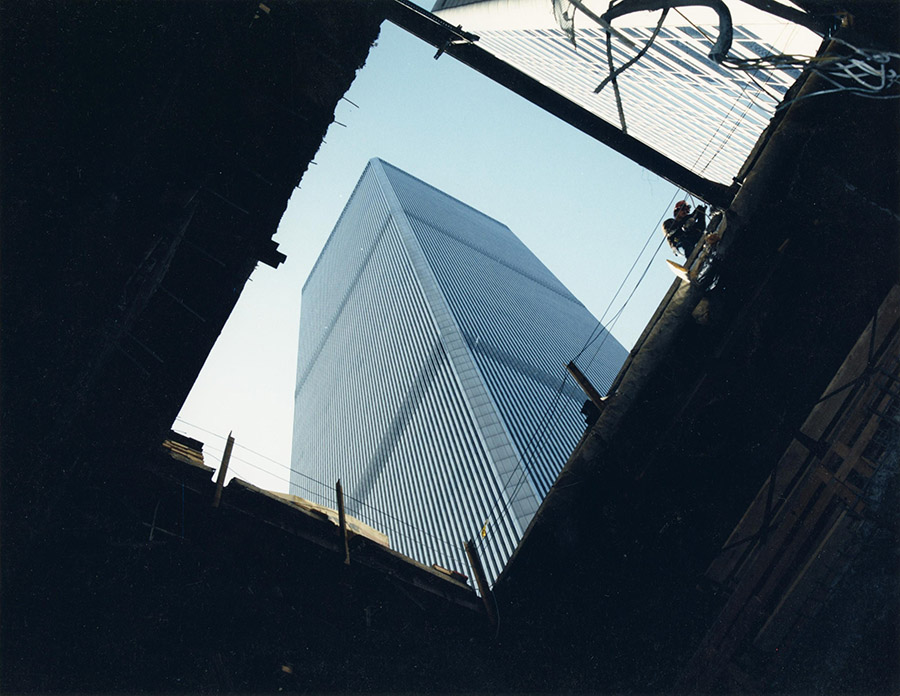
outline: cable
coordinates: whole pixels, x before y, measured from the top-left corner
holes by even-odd
[[[727,56],[717,63],[725,67],[735,69],[740,69],[748,71],[747,77],[756,84],[759,89],[763,91],[776,102],[780,101],[780,96],[771,93],[763,87],[749,71],[759,69],[759,67],[751,67],[758,64],[761,65],[764,59],[769,58],[796,58],[801,61],[801,58],[790,56],[770,55],[753,59],[729,58]],[[711,46],[715,46],[714,39],[682,12],[676,8],[674,8],[676,12],[707,40]],[[716,133],[721,128],[734,106],[737,101],[736,99],[732,104],[726,116],[720,123],[716,130]],[[738,96],[738,101],[745,92],[747,86],[745,82],[742,87],[741,95]],[[710,145],[714,137],[707,142],[704,151]],[[727,138],[716,154],[724,148],[724,143],[727,143]],[[737,125],[730,131],[733,133]],[[810,60],[809,56],[804,59]],[[778,68],[785,67],[779,65]],[[746,67],[737,67],[742,65]],[[712,160],[706,166],[708,167]]]
[[[618,319],[633,297],[638,288],[641,284],[666,240],[664,236],[660,241],[650,260],[644,270],[628,297],[613,319],[613,325]],[[609,333],[608,330],[606,335],[598,346],[593,356],[588,362],[588,367],[599,352]]]
[[[657,229],[664,219],[667,213],[665,211],[660,217],[648,236],[643,246],[611,299],[600,318],[597,325],[588,338],[580,351],[572,360],[575,361],[586,351],[591,342],[595,339],[595,335],[598,329],[602,330],[605,328],[603,322],[610,309],[621,291],[653,237],[657,234]],[[677,190],[671,199],[666,209],[668,211],[675,199],[679,194],[681,190]]]
[[[652,240],[657,234],[657,230],[665,218],[669,210],[676,199],[684,190],[680,189],[675,191],[662,215],[658,219],[632,264],[600,318],[597,325],[580,351],[572,360],[577,361],[586,351],[590,345],[597,337],[595,334],[598,328],[602,330],[607,328],[602,324],[607,314],[637,265],[638,262],[646,250]],[[619,309],[619,313],[623,310]]]
[[[202,431],[215,437],[227,440],[227,437],[188,422],[183,419],[179,415],[175,420],[191,427]]]
[[[377,507],[371,504],[360,500],[351,495],[345,493],[345,497],[400,523],[425,536],[434,539],[455,552],[459,551],[457,546],[440,537]],[[277,473],[269,470],[232,454],[230,461],[245,464],[268,475],[295,486],[325,501],[329,500],[328,495],[315,491]],[[285,467],[282,463],[264,455],[258,453],[246,446],[241,446],[245,449],[286,469],[290,472],[309,480],[319,485],[323,491],[332,491],[330,486],[289,466]],[[395,527],[391,527],[392,531],[415,543],[441,555],[435,548],[427,544],[422,544],[412,537],[404,533]],[[226,439],[217,433],[190,423],[180,418],[176,418],[180,422],[219,438]],[[205,448],[221,453],[224,452],[214,447],[207,447],[205,442]]]
[[[657,247],[625,301],[607,325],[602,324],[615,299],[621,291],[646,249],[676,197],[683,193],[683,190],[676,190],[664,212],[653,227],[644,244],[622,281],[595,328],[575,358],[577,360],[597,337],[597,329],[606,331],[602,339],[586,366],[590,366],[599,353],[610,334],[610,330],[621,316],[645,278],[663,245],[665,238],[661,239]],[[535,429],[523,455],[523,460],[517,484],[498,514],[494,515],[497,504],[492,507],[487,516],[487,520],[494,516],[496,522],[500,522],[509,511],[511,502],[525,480],[528,466],[532,463],[526,459],[531,443],[535,443],[533,452],[541,442],[535,441],[538,431],[542,438],[550,423],[546,415],[552,411],[555,416],[557,405],[568,376],[567,372],[557,390],[553,404],[546,410],[539,426]],[[487,537],[479,536],[479,550],[487,543]],[[698,156],[694,164],[696,166],[709,144],[705,148]],[[727,118],[729,111],[717,128],[716,133]],[[504,491],[512,479],[512,474],[504,486]]]
[[[851,55],[803,56],[780,54],[772,54],[751,59],[729,58],[721,64],[729,69],[746,71],[750,79],[757,82],[750,72],[767,69],[810,69],[832,85],[834,89],[825,89],[806,94],[781,104],[775,111],[780,111],[795,102],[815,96],[844,92],[868,98],[887,99],[898,98],[900,94],[883,94],[900,84],[900,67],[887,69],[890,62],[900,60],[900,53],[861,47],[836,37],[832,41],[851,50]]]
[[[620,317],[648,272],[660,250],[665,239],[663,238],[654,253],[644,270],[641,276],[626,300],[606,327],[607,331],[587,365],[589,366],[595,359],[610,333],[609,330],[617,322]],[[555,414],[561,392],[566,380],[564,379],[560,387],[557,392],[557,396],[551,410]],[[524,474],[527,464],[522,469],[523,474],[510,497],[512,499],[524,482]],[[548,421],[541,426],[541,438],[547,431],[550,423]],[[505,512],[510,508],[507,504],[498,516],[498,521],[502,518]],[[541,440],[538,444],[542,444]]]
[[[661,249],[666,240],[664,237],[660,242],[628,296],[617,312],[607,324],[603,326],[602,319],[598,323],[598,327],[605,328],[605,334],[602,334],[602,338],[592,356],[588,361],[586,367],[589,367],[597,356],[611,333],[610,330],[617,322],[621,316],[648,273]],[[659,219],[644,244],[642,248],[616,292],[616,293],[604,312],[603,317],[605,317],[609,309],[623,287],[625,283],[655,234],[657,229],[677,196],[684,192],[678,189],[670,200],[666,210]],[[595,339],[594,335],[596,331],[595,328],[585,345],[575,358],[576,359],[581,356]],[[509,508],[508,503],[497,517],[498,521],[503,518]],[[565,378],[557,392],[557,397],[560,395],[565,382]],[[696,165],[706,148],[705,147],[693,165]],[[513,493],[517,492],[522,483],[521,479]],[[553,409],[555,412],[556,400]],[[523,466],[523,473],[526,467]]]
[[[372,509],[408,527],[412,530],[439,542],[448,548],[457,551],[456,547],[448,541],[410,523],[396,517],[372,505],[363,502],[345,493],[345,498],[352,500]],[[379,531],[388,531],[411,541],[417,546],[425,548],[440,556],[446,555],[430,544],[421,541],[393,525],[387,525],[387,530],[382,530],[380,524],[375,528]],[[312,495],[321,499],[326,506],[329,502],[327,496],[320,492],[315,491],[296,482],[281,478],[283,480]],[[247,465],[271,475],[277,475],[246,460],[232,456],[231,461]]]
[[[627,133],[627,129],[623,105],[618,82],[613,63],[611,33],[607,32],[605,41],[608,66],[610,71],[609,76],[613,86],[614,94],[622,131],[623,133]],[[614,5],[610,2],[610,8]]]
[[[608,338],[611,329],[621,316],[645,278],[663,245],[665,238],[661,240],[637,282],[622,305],[613,317],[611,321],[604,325],[605,318],[649,244],[672,204],[683,190],[676,190],[664,212],[653,227],[645,242],[603,313],[598,323],[574,359],[580,358],[598,337],[603,336],[586,366],[591,366]],[[493,518],[499,523],[509,511],[512,499],[524,483],[531,462],[528,457],[531,452],[535,452],[556,413],[558,402],[568,377],[567,372],[558,388],[552,405],[546,409],[541,421],[534,431],[526,446],[517,482],[502,509],[496,515],[497,503],[492,506],[487,515],[486,522]],[[733,109],[734,104],[727,112],[706,145],[696,159],[693,166],[697,165]],[[479,549],[485,546],[488,538],[479,536]],[[515,473],[508,477],[501,490],[506,490]],[[725,144],[723,144],[706,165],[708,167]],[[742,95],[746,90],[746,83],[742,89]]]
[[[648,272],[660,250],[665,239],[663,237],[654,253],[644,270],[644,271],[623,305],[617,312],[610,323],[607,327],[607,331],[592,357],[588,363],[590,365],[599,352],[605,342],[606,338],[610,335],[609,330],[616,323]],[[528,464],[523,461],[523,465],[518,483],[509,497],[511,501],[525,480],[526,469]],[[507,502],[495,517],[495,521],[499,523],[510,511],[510,506]],[[561,393],[565,380],[563,380],[552,409],[555,415],[556,406],[558,402],[558,397]],[[483,548],[487,541],[486,536],[479,538],[479,549]],[[541,437],[546,432],[549,425],[549,420],[542,427]]]
[[[613,72],[598,85],[594,91],[595,94],[599,93],[609,82],[614,80],[624,71],[632,66],[645,55],[654,42],[668,13],[668,8],[664,8],[655,28],[648,41],[636,55]]]
[[[543,443],[543,438],[556,415],[556,410],[563,390],[569,376],[567,371],[556,391],[553,403],[545,411],[538,425],[535,429],[522,455],[522,466],[518,469],[519,477],[515,486],[499,513],[494,513],[500,500],[489,510],[487,521],[493,516],[496,522],[502,521],[509,511],[515,495],[524,483],[527,476],[529,466],[533,463],[530,458],[537,452],[537,446]],[[652,229],[646,240],[598,323],[575,358],[577,360],[596,338],[597,329],[606,330],[601,342],[588,364],[588,366],[593,362],[610,333],[608,328],[616,323],[645,277],[662,246],[663,238],[628,297],[616,314],[609,326],[604,326],[603,321],[616,298],[621,291],[643,254],[675,199],[683,192],[677,189],[668,203],[666,209]],[[479,536],[479,549],[483,548],[488,538]],[[502,490],[506,490],[516,472],[509,476]],[[558,424],[558,419],[553,424]]]
[[[701,27],[695,23],[680,10],[680,9],[675,6],[674,11],[682,17],[686,21],[699,33],[709,42],[711,46],[715,46],[715,40]]]
[[[740,116],[734,120],[732,127],[728,134],[723,140],[717,149],[700,171],[699,174],[703,174],[721,152],[731,139],[737,128],[743,120],[744,117],[753,105],[760,92],[759,86],[757,84],[757,92],[752,97],[748,96],[745,106]],[[732,104],[711,138],[700,154],[691,169],[693,169],[714,139],[723,124],[724,124],[734,107],[746,93],[750,83],[743,82],[740,93],[737,98]],[[775,41],[775,45],[780,44],[788,25],[784,25]],[[788,38],[788,43],[797,29],[796,24],[791,30],[791,34]],[[766,83],[773,78],[771,73],[767,75]]]
[[[323,489],[329,490],[331,486],[289,466],[285,466],[283,462],[278,461],[260,453],[236,441],[233,446],[238,447],[288,470],[290,472],[295,473],[323,487]],[[227,438],[214,432],[188,422],[178,416],[175,420],[184,424],[202,431],[221,439],[227,439]],[[261,470],[289,483],[290,480],[267,470],[257,467]]]
[[[371,504],[348,494],[344,494],[346,498],[355,502],[365,507],[369,508],[378,512],[425,535],[430,537],[456,552],[460,550],[458,546],[442,538],[415,526],[408,522],[399,518],[392,514],[382,510]]]
[[[489,509],[485,516],[485,523],[493,517],[498,521],[502,518],[503,511],[495,515],[498,506],[504,506],[504,510],[508,508],[528,474],[528,466],[532,463],[527,459],[535,450],[532,446],[538,433],[543,427],[551,410],[554,410],[560,398],[568,377],[568,371],[557,389],[553,402],[544,411],[538,424],[533,431],[521,454],[521,466],[511,471],[506,481],[501,483],[500,488],[501,495]],[[511,494],[507,495],[507,502],[503,501],[502,495],[509,487],[513,479],[518,473],[518,478]],[[479,549],[484,545],[486,538],[479,535]]]
[[[754,83],[760,91],[765,93],[772,100],[777,103],[779,102],[781,98],[778,94],[771,92],[766,88],[764,84],[760,82],[752,72],[747,72],[748,79]]]

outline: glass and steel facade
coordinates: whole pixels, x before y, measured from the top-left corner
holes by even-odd
[[[800,74],[797,69],[758,69],[750,72],[728,69],[707,57],[718,35],[718,17],[710,7],[689,6],[670,10],[656,39],[646,55],[617,76],[627,132],[690,170],[713,181],[730,184],[787,91]],[[433,11],[449,23],[479,35],[477,45],[611,124],[621,128],[622,124],[611,83],[597,93],[593,92],[609,74],[605,31],[565,0],[438,0]],[[726,0],[732,16],[734,36],[729,58],[754,59],[776,53],[815,54],[822,39],[817,34],[735,0]],[[661,13],[637,12],[614,19],[611,26],[633,43],[633,47],[614,37],[611,43],[613,65],[619,67],[635,56],[649,40]],[[574,17],[574,35],[567,35],[554,14],[554,5]],[[584,0],[598,16],[608,9],[608,1]]]
[[[496,578],[584,429],[582,391],[564,379],[566,363],[575,357],[598,326],[597,320],[506,226],[379,159],[369,162],[303,289],[293,441],[291,493],[334,507],[333,484],[341,478],[348,513],[388,534],[394,548],[422,562],[469,573],[462,545],[467,538],[481,538],[481,553],[489,577]],[[605,392],[628,353],[608,334],[595,360],[578,364],[601,392]]]

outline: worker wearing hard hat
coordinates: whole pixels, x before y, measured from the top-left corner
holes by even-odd
[[[663,221],[663,230],[670,247],[677,253],[683,254],[686,258],[690,256],[696,245],[700,240],[705,230],[705,216],[706,208],[698,205],[692,214],[690,206],[686,201],[682,200],[676,203],[673,212],[673,217]]]

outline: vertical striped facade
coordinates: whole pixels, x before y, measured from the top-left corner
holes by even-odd
[[[617,77],[627,133],[705,178],[730,185],[800,71],[793,67],[732,70],[711,60],[708,55],[719,33],[717,14],[709,7],[686,6],[670,10],[650,50]],[[477,45],[616,127],[623,127],[611,83],[598,93],[594,91],[610,73],[605,31],[566,0],[438,0],[432,11],[447,22],[478,35]],[[735,0],[725,0],[731,12],[734,34],[729,58],[750,60],[781,53],[814,55],[822,39],[813,32]],[[634,46],[614,37],[610,45],[615,68],[634,58],[653,33],[661,13],[640,11],[615,19],[611,25]],[[566,35],[553,14],[555,5],[574,17],[572,38]],[[609,8],[608,0],[584,0],[598,16]]]
[[[434,563],[469,574],[462,543],[485,532],[480,549],[489,577],[496,578],[583,431],[583,393],[564,378],[564,364],[579,353],[598,322],[506,226],[376,158],[368,164],[303,289],[293,441],[291,493],[333,507],[333,483],[342,480],[348,513],[388,534],[394,548],[426,564]],[[605,392],[627,354],[624,348],[608,334],[595,360],[581,366],[601,392]]]

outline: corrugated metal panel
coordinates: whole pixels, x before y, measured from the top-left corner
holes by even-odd
[[[295,414],[292,492],[331,506],[331,486],[338,477],[343,481],[348,512],[390,535],[394,547],[418,560],[469,573],[462,544],[489,521],[489,536],[481,551],[489,578],[498,575],[584,428],[580,408],[585,396],[575,387],[564,388],[537,456],[526,456],[531,438],[541,425],[565,375],[563,365],[578,353],[597,321],[505,226],[389,165],[373,159],[365,171],[304,288]],[[601,392],[607,389],[627,352],[617,342],[608,340],[600,357],[586,370]]]
[[[708,21],[712,11],[682,8],[670,12],[655,42],[645,56],[618,76],[628,133],[697,174],[723,184],[731,183],[785,94],[801,72],[794,68],[757,70],[752,73],[727,69],[707,57],[718,35],[718,27]],[[503,2],[479,0],[474,2],[438,2],[435,6],[438,16],[479,36],[477,45],[611,124],[622,126],[611,84],[597,94],[593,91],[609,74],[605,32],[579,14],[574,46],[553,19],[550,0],[546,1],[546,27],[536,28],[532,3]],[[734,35],[729,58],[752,59],[782,52],[814,54],[820,41],[812,32],[735,2],[730,5],[734,19]],[[640,48],[649,40],[660,14],[639,12],[616,19],[614,27]],[[638,52],[615,39],[612,43],[613,64],[620,67]]]

